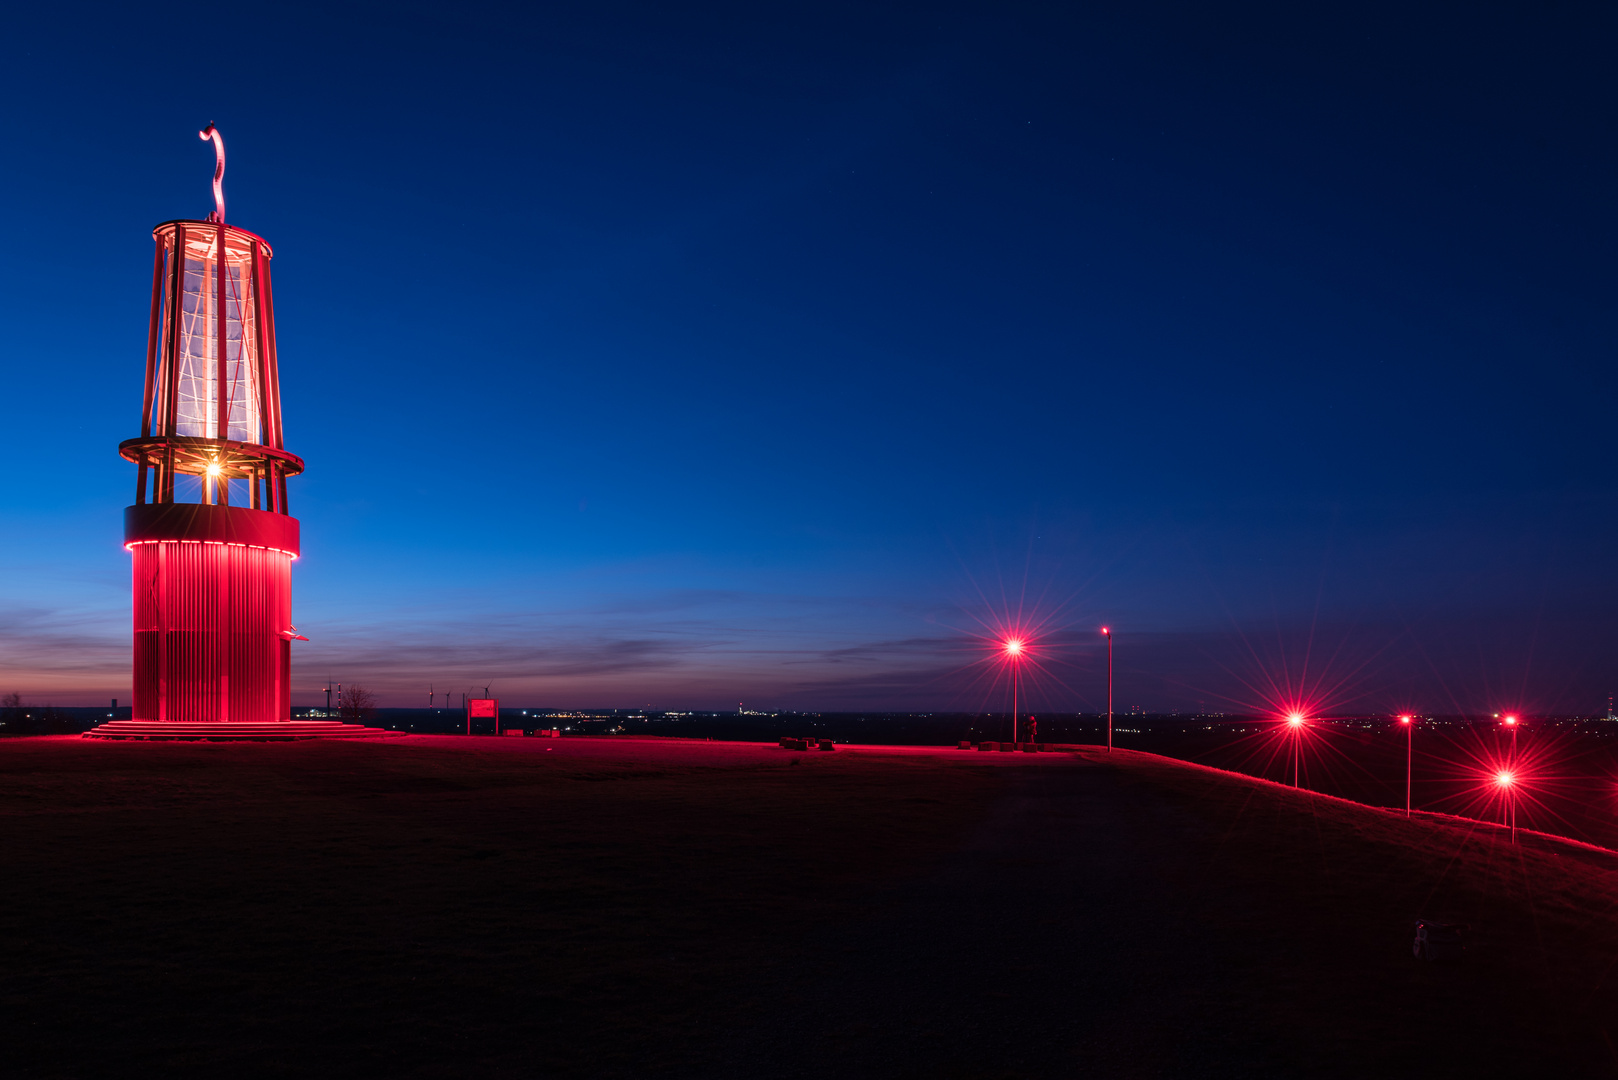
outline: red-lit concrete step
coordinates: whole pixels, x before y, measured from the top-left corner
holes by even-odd
[[[291,721],[256,723],[244,722],[172,722],[128,720],[107,722],[83,734],[85,738],[122,739],[165,739],[216,740],[225,739],[280,740],[401,736],[405,733],[335,721]]]

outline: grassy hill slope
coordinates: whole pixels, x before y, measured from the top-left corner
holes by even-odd
[[[803,754],[735,743],[417,738],[358,744],[126,745],[58,738],[0,742],[0,1033],[11,1075],[283,1075],[900,1076],[1607,1075],[1612,1073],[1618,855],[1526,834],[1515,848],[1492,826],[1398,815],[1136,752],[1017,755],[911,749]],[[1417,913],[1473,923],[1475,944],[1465,964],[1428,967],[1409,958],[1410,921]]]

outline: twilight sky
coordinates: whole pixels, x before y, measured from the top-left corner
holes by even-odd
[[[10,12],[0,43],[0,196],[10,218],[0,241],[0,689],[63,705],[129,698],[129,559],[118,543],[135,476],[115,445],[138,432],[153,224],[210,211],[211,150],[195,133],[215,121],[228,144],[227,219],[273,243],[287,445],[309,465],[289,487],[305,548],[294,570],[295,704],[311,704],[328,675],[402,705],[484,684],[515,705],[1003,710],[1006,686],[982,660],[991,628],[1019,618],[1038,629],[1030,706],[1061,711],[1105,707],[1103,623],[1118,628],[1119,708],[1255,710],[1298,699],[1319,710],[1596,712],[1618,686],[1618,493],[1613,478],[1618,224],[1618,14],[1608,5],[1373,4],[849,5],[771,4],[34,5]]]

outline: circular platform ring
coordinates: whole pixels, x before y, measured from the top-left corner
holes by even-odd
[[[333,720],[255,722],[202,722],[115,720],[100,725],[83,734],[83,738],[102,739],[175,741],[281,741],[381,737],[405,737],[405,733]]]
[[[124,510],[125,545],[167,541],[224,543],[281,550],[295,557],[300,553],[300,527],[298,519],[286,515],[243,507],[187,503],[151,503],[128,506]]]

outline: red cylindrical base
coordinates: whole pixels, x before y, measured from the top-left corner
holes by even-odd
[[[127,544],[133,555],[133,719],[146,721],[263,723],[290,719],[290,551],[218,541],[146,539]]]

